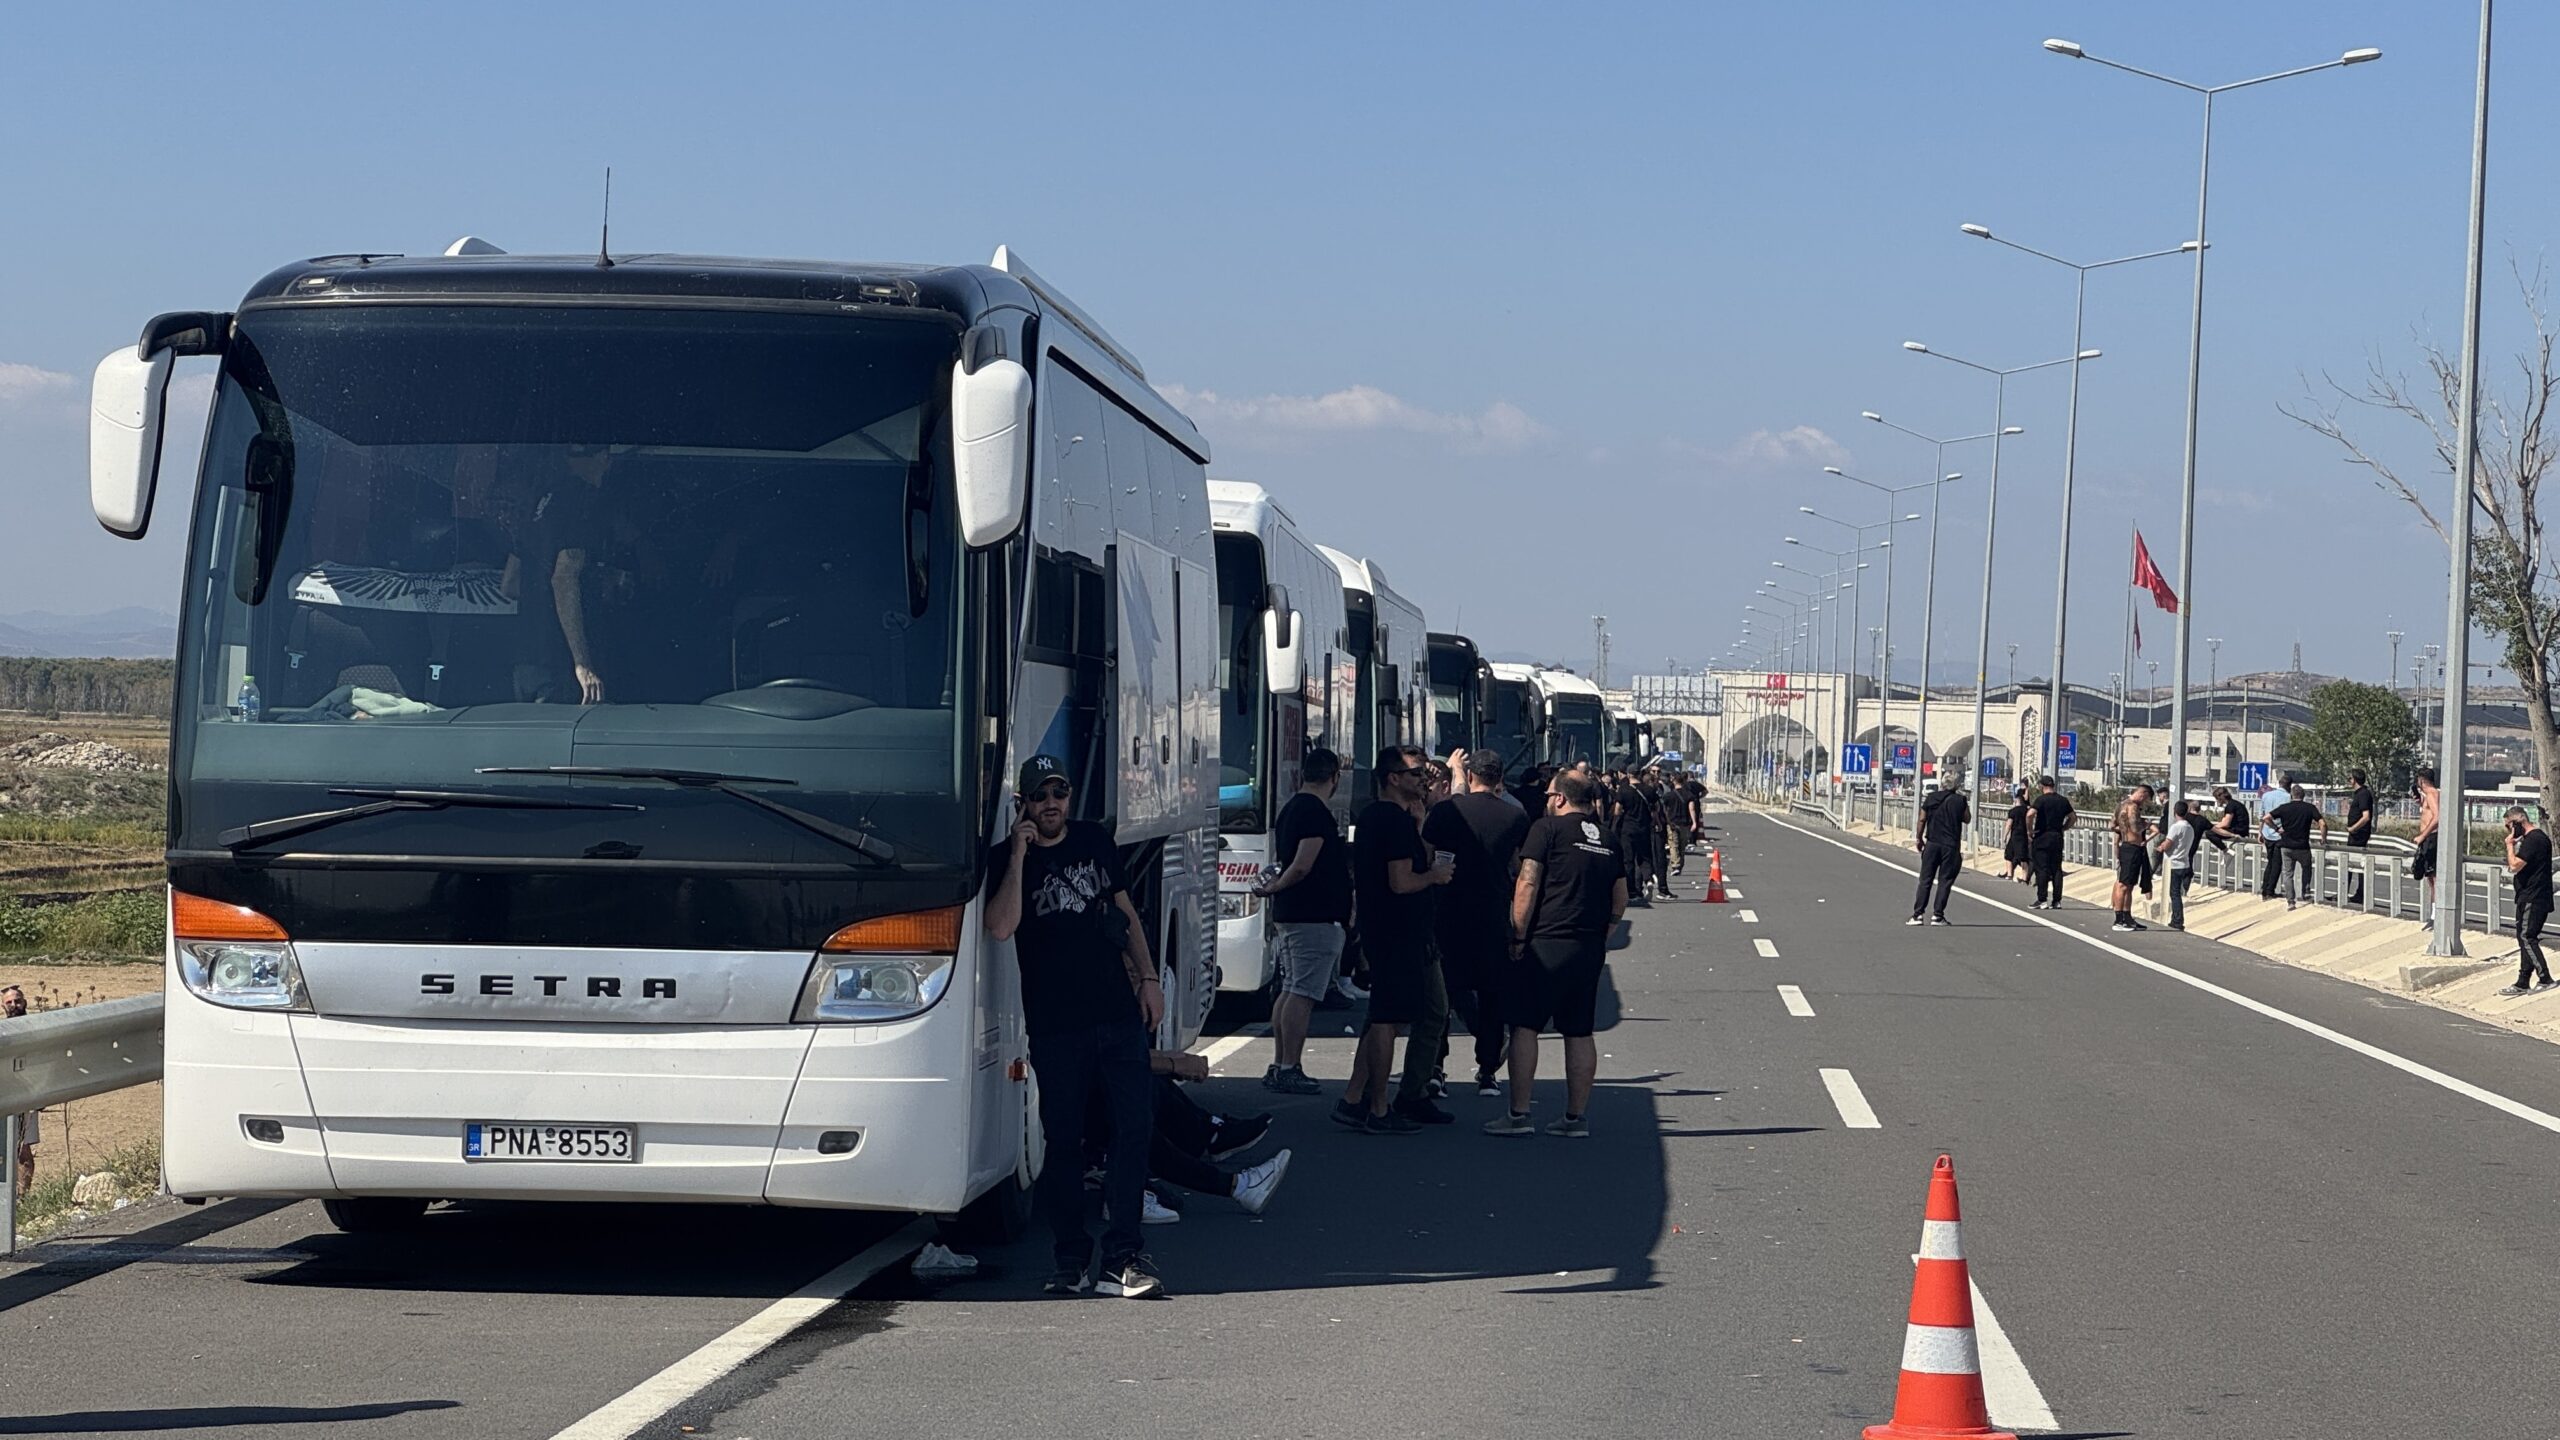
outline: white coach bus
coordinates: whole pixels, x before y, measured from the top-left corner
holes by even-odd
[[[176,1194],[317,1197],[350,1229],[406,1224],[436,1198],[746,1202],[968,1215],[999,1231],[1021,1224],[1041,1154],[1011,949],[982,935],[983,847],[1011,826],[1014,767],[1039,751],[1067,759],[1082,816],[1112,825],[1173,997],[1162,1042],[1188,1042],[1214,996],[1218,597],[1201,438],[1118,343],[1001,249],[989,266],[934,267],[649,256],[514,257],[467,239],[439,257],[339,256],[288,265],[255,284],[235,311],[163,314],[97,368],[92,411],[92,501],[109,531],[138,538],[149,524],[172,362],[203,356],[219,371],[191,522],[172,734],[164,1166]]]
[[[1376,754],[1387,745],[1429,746],[1432,738],[1427,626],[1421,609],[1394,591],[1376,564],[1327,546],[1318,547],[1337,571],[1346,609],[1348,649],[1355,679],[1349,746],[1335,746],[1344,763],[1344,782],[1336,792],[1337,808],[1353,816],[1375,796],[1373,773]]]
[[[1338,571],[1262,486],[1213,479],[1208,485],[1220,589],[1219,912],[1217,954],[1221,989],[1258,992],[1270,982],[1262,902],[1251,893],[1260,871],[1273,858],[1270,832],[1279,809],[1299,787],[1302,756],[1310,747],[1340,748],[1348,743],[1356,679],[1347,645],[1344,593]]]

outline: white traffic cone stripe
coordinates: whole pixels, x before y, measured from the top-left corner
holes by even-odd
[[[1906,1330],[1906,1340],[1900,1368],[1908,1372],[1935,1374],[1979,1374],[1980,1366],[1975,1333],[1971,1327],[1945,1327],[1910,1324]]]
[[[1959,1221],[1924,1221],[1924,1229],[1917,1258],[1933,1260],[1960,1260],[1964,1258],[1961,1245]]]

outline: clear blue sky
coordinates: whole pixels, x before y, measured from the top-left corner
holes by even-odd
[[[2198,106],[2174,91],[2038,49],[2049,33],[2149,68],[2216,83],[2380,45],[2383,61],[2227,97],[2217,115],[2197,633],[2225,636],[2224,671],[2286,665],[2379,678],[2390,627],[2442,638],[2444,551],[2408,513],[2275,410],[2324,369],[2352,379],[2374,353],[2409,361],[2411,327],[2457,335],[2474,16],[2467,6],[2363,3],[1209,6],[53,6],[15,12],[0,74],[0,386],[0,611],[176,604],[175,524],[138,547],[108,540],[86,516],[81,398],[90,366],[159,309],[228,306],[254,277],[296,256],[354,250],[429,251],[468,231],[521,251],[592,246],[600,170],[614,166],[617,248],[973,262],[1009,242],[1132,345],[1211,435],[1218,474],[1265,481],[1326,541],[1373,555],[1434,619],[1502,649],[1589,663],[1591,614],[1609,614],[1620,672],[1715,655],[1806,504],[1868,518],[1872,499],[1818,473],[1824,462],[1895,481],[1926,476],[1926,451],[1856,417],[1867,408],[1945,435],[1990,428],[1989,383],[1899,349],[1907,337],[2003,366],[2067,353],[2070,275],[1957,234],[1968,220],[2086,259],[2175,244],[2191,233]],[[2073,678],[2117,669],[2127,531],[2137,522],[2173,569],[2189,273],[2165,260],[2093,279],[2082,421]],[[2064,390],[2058,371],[2012,383],[1992,632],[1994,677],[2049,654]],[[2538,157],[2560,102],[2538,79],[2560,49],[2560,14],[2514,5],[2502,14],[2490,243],[2531,265],[2560,224]],[[1984,453],[1956,456],[1939,575],[1939,675],[1968,673],[1981,574]],[[1917,660],[1918,564],[1900,563],[1903,670]],[[2514,287],[2492,276],[2491,349],[2514,349]],[[2404,459],[2414,436],[2377,417],[2367,428]],[[2169,664],[2166,616],[2145,621],[2150,656]]]

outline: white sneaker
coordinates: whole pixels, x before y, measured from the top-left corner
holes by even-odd
[[[1151,1189],[1142,1192],[1142,1225],[1156,1225],[1177,1223],[1183,1218],[1179,1213],[1164,1206]]]
[[[1249,1214],[1260,1214],[1287,1171],[1291,1158],[1291,1150],[1283,1149],[1266,1161],[1238,1172],[1232,1197]]]

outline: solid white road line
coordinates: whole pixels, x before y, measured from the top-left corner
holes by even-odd
[[[2058,1430],[2060,1423],[1980,1289],[1969,1277],[1970,1295],[1974,1313],[1977,1368],[1981,1377],[1990,1418],[1997,1425],[2022,1430]]]
[[[1754,939],[1754,943],[1757,954],[1762,958],[1779,958],[1779,953],[1773,941],[1763,937]]]
[[[1854,1129],[1881,1129],[1880,1121],[1860,1090],[1851,1073],[1847,1069],[1825,1068],[1818,1072],[1846,1127]]]
[[[1267,1024],[1251,1026],[1235,1034],[1220,1038],[1206,1047],[1202,1054],[1213,1069],[1256,1040],[1267,1038],[1270,1032]]]
[[[1745,923],[1758,923],[1758,918],[1756,910],[1745,908],[1737,911],[1738,918]]]
[[[1788,1014],[1800,1018],[1814,1018],[1815,1014],[1800,987],[1782,984],[1776,987]]]
[[[2066,937],[2257,1014],[2389,1066],[2555,1134],[2560,1134],[2560,1116],[2518,1101],[2299,1016],[2031,912],[1968,889],[1962,893],[1979,903],[2045,927]],[[1917,870],[1776,817],[1763,817],[1799,833],[1906,875],[1917,875]]]
[[[2060,1430],[2057,1418],[1985,1298],[1977,1283],[1971,1286],[1981,1374],[1989,1416],[1999,1426],[2021,1430]]]
[[[783,1339],[883,1270],[907,1257],[933,1237],[932,1224],[920,1218],[769,1306],[559,1433],[552,1440],[623,1440]]]

